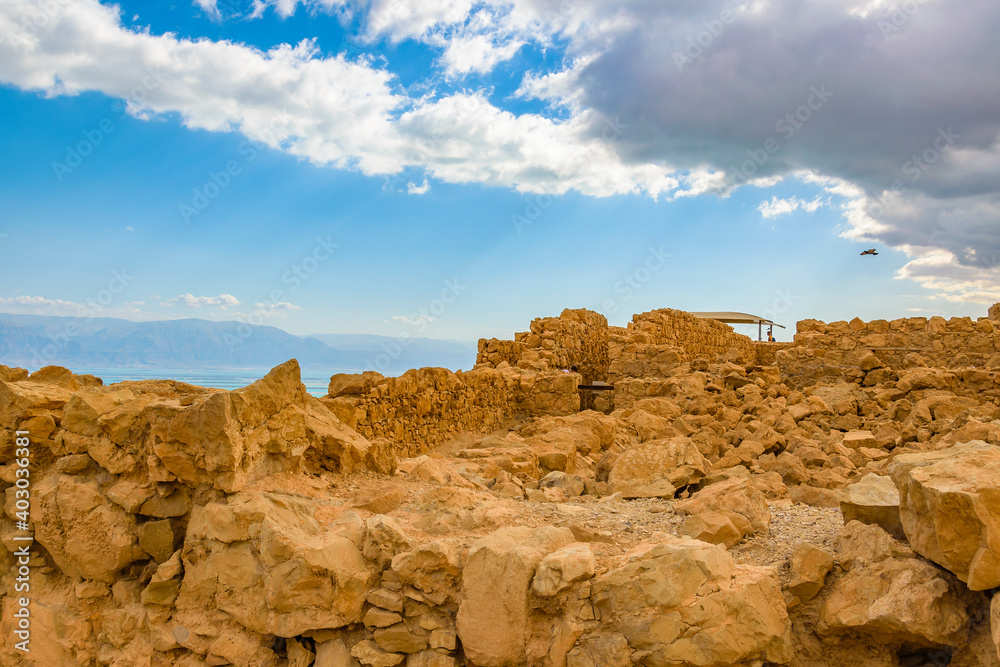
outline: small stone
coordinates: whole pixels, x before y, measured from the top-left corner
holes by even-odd
[[[399,623],[403,620],[400,614],[375,607],[371,607],[367,612],[363,620],[364,625],[368,628],[385,628]]]
[[[404,609],[404,597],[399,593],[382,588],[371,591],[366,598],[369,603],[383,609],[395,612],[402,613]]]
[[[789,591],[798,597],[803,603],[816,596],[825,582],[825,578],[834,565],[834,559],[832,554],[807,542],[799,542],[795,547],[792,554],[790,566],[790,578],[788,586]]]
[[[354,645],[350,652],[351,655],[363,664],[369,667],[394,667],[401,664],[405,659],[405,655],[397,653],[391,653],[382,649],[372,640],[364,640]]]
[[[138,539],[140,547],[147,553],[155,559],[157,563],[162,563],[167,561],[175,551],[174,545],[175,539],[172,526],[169,519],[145,522],[138,527]]]

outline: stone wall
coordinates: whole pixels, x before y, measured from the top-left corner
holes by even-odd
[[[751,364],[757,359],[754,344],[748,337],[734,332],[728,325],[712,320],[701,319],[683,311],[661,309],[635,315],[627,327],[610,327],[603,315],[585,310],[566,310],[557,318],[539,318],[531,322],[531,331],[516,334],[514,341],[484,339],[480,341],[477,365],[495,368],[507,365],[536,370],[559,370],[576,366],[582,377],[582,384],[601,382],[613,383],[622,377],[664,377],[679,364],[699,358],[712,362],[725,359]]]
[[[634,315],[627,328],[627,335],[635,343],[672,346],[678,349],[682,362],[701,358],[711,362],[725,359],[742,363],[752,363],[756,357],[754,344],[747,336],[736,333],[730,326],[714,320],[702,319],[683,311],[671,309],[660,309]]]
[[[386,438],[394,443],[398,456],[416,456],[462,433],[487,433],[506,426],[515,418],[570,414],[579,411],[578,374],[478,368],[472,371],[455,373],[443,368],[412,369],[398,377],[383,377],[376,373],[357,375],[336,375],[332,377],[328,396],[323,400],[340,419],[369,439]]]
[[[524,350],[524,343],[520,342],[493,338],[494,339],[480,339],[478,345],[477,364],[484,364],[494,368],[500,367],[504,362],[511,367],[516,367],[520,361]]]
[[[662,345],[636,342],[633,338],[619,335],[611,337],[609,352],[610,361],[607,382],[614,383],[621,379],[630,377],[647,378],[666,377],[674,368],[685,362],[684,352],[675,345]]]
[[[763,366],[776,364],[776,356],[779,351],[792,347],[795,343],[787,342],[766,342],[754,341],[753,343],[755,350],[755,360],[757,365]]]
[[[585,309],[565,309],[559,317],[537,318],[531,322],[530,331],[517,333],[514,341],[503,341],[492,339],[480,341],[477,362],[495,368],[505,361],[512,366],[536,370],[561,370],[576,367],[584,384],[606,380],[608,365],[608,349],[609,329],[606,318],[602,315]]]
[[[917,317],[865,322],[859,319],[826,323],[815,320],[805,320],[798,322],[793,344],[775,353],[775,362],[792,383],[812,382],[823,377],[840,377],[859,381],[872,371],[927,366],[956,368],[1000,366],[1000,323],[985,317],[974,320],[968,317],[945,319],[937,316],[932,318]]]

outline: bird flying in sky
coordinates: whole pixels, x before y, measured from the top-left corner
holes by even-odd
[[[871,248],[871,249],[864,250],[864,251],[859,254],[863,256],[866,255],[878,255],[878,253],[875,248]]]

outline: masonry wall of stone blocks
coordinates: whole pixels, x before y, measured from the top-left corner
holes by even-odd
[[[659,309],[634,316],[627,328],[627,336],[635,343],[676,347],[680,351],[681,361],[701,359],[711,362],[724,359],[741,363],[754,363],[756,356],[754,344],[747,336],[735,332],[729,325],[713,320],[699,318],[686,312],[672,309]]]
[[[370,440],[385,438],[393,442],[398,456],[417,456],[461,433],[487,433],[505,427],[515,418],[566,415],[579,411],[578,373],[540,372],[483,368],[457,373],[441,368],[411,369],[399,377],[383,377],[376,373],[333,376],[325,402],[340,419]]]
[[[585,310],[565,310],[558,318],[538,318],[532,322],[530,331],[516,334],[514,341],[484,339],[480,341],[477,365],[495,368],[506,365],[538,370],[558,370],[577,367],[584,385],[599,382],[613,383],[623,377],[664,377],[680,364],[697,358],[712,362],[723,359],[752,364],[756,358],[755,345],[748,337],[735,332],[728,325],[712,320],[701,319],[680,310],[661,309],[636,315],[626,327],[609,326],[603,315]]]
[[[928,366],[951,368],[991,368],[1000,366],[1000,322],[989,318],[954,317],[949,320],[936,316],[931,318],[917,317],[865,322],[859,319],[827,323],[811,319],[798,322],[793,344],[777,351],[773,360],[791,381],[810,382],[825,376],[860,380],[873,371],[878,371],[870,380],[875,383],[880,375],[895,369]]]

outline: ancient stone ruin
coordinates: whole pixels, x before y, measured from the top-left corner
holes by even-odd
[[[1000,322],[990,318],[802,321],[792,343],[756,343],[723,324],[667,309],[636,315],[626,328],[613,327],[599,314],[579,309],[536,320],[513,340],[481,340],[476,367],[466,372],[419,368],[394,378],[374,373],[333,376],[325,398],[308,395],[293,359],[246,388],[226,392],[166,380],[104,384],[97,378],[50,366],[33,373],[0,365],[0,489],[6,495],[0,535],[2,665],[153,667],[217,665],[292,667],[630,667],[838,667],[1000,667],[1000,339]],[[18,646],[26,609],[30,619],[30,653]],[[30,513],[21,501],[25,466],[30,474]]]

